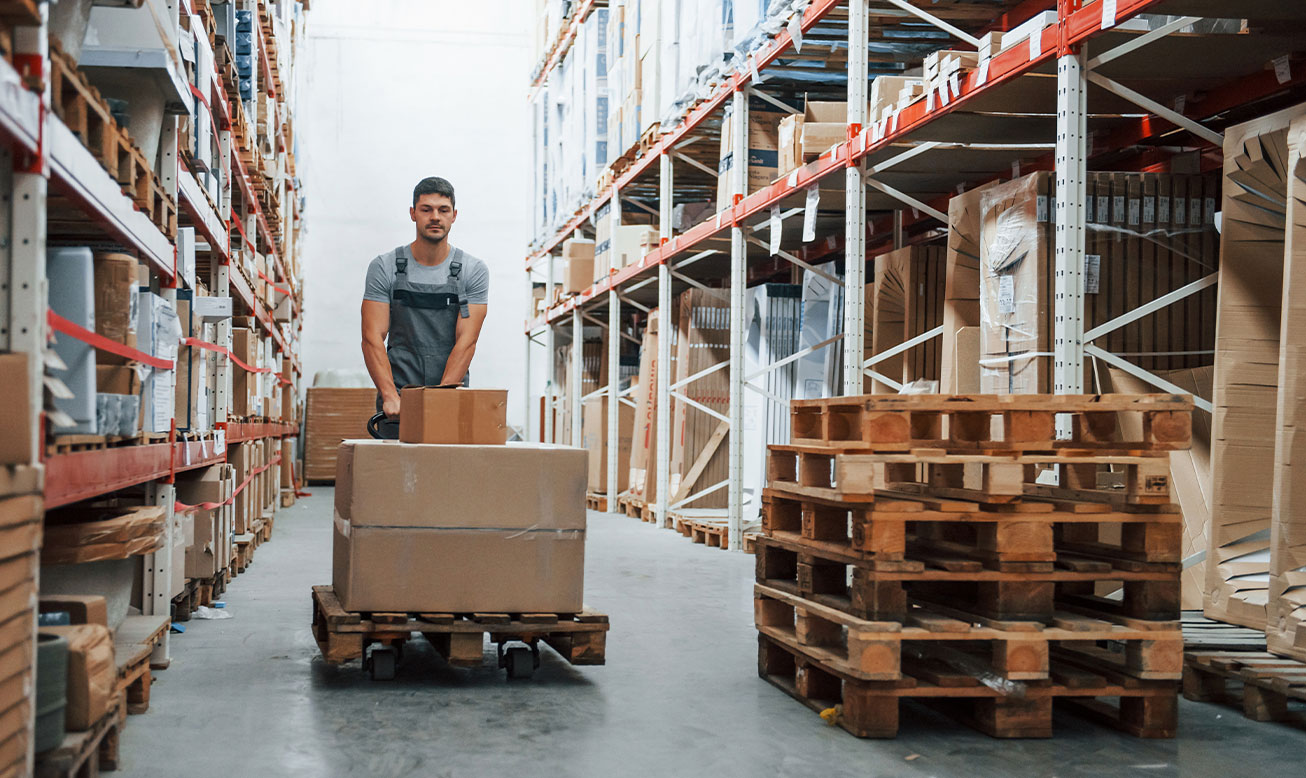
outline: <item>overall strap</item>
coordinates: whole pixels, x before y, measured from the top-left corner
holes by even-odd
[[[461,276],[463,251],[459,248],[456,248],[453,255],[450,259],[450,266],[449,279],[450,283],[454,285],[459,305],[466,305],[466,298],[463,280]]]
[[[406,271],[408,263],[408,257],[404,245],[396,248],[395,252],[396,258],[396,275],[401,274],[406,274]]]

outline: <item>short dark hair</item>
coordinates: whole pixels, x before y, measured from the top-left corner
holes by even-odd
[[[428,177],[421,180],[415,187],[413,191],[413,203],[415,207],[421,195],[432,194],[444,196],[450,200],[452,206],[456,208],[455,192],[452,184],[442,177]]]

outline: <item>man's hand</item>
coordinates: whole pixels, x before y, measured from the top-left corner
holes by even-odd
[[[382,403],[382,410],[388,418],[397,418],[400,414],[400,399],[398,395],[392,396],[383,396]]]

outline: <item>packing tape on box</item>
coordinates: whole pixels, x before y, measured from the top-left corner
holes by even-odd
[[[335,527],[341,534],[343,536],[347,538],[350,536],[350,521],[341,516],[338,512],[335,512],[333,522]]]

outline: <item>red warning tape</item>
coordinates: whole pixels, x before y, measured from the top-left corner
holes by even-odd
[[[52,310],[47,309],[47,322],[52,329],[81,341],[98,350],[107,352],[160,369],[171,370],[175,366],[173,361],[153,356],[105,337],[78,325],[60,316]]]
[[[221,503],[207,502],[190,505],[175,500],[174,511],[187,511],[196,509],[211,510],[233,503],[236,496],[240,494],[248,485],[254,476],[264,472],[274,465],[281,464],[281,457],[279,453],[275,458],[264,465],[254,469],[250,473],[234,491],[232,497]]]
[[[250,366],[235,356],[229,349],[207,342],[194,338],[186,338],[181,341],[184,345],[200,348],[225,355],[241,368],[247,372],[254,373],[270,373],[274,371],[271,367],[254,368]]]
[[[207,110],[216,145],[221,146],[220,132],[215,120],[214,113],[209,102],[201,90],[192,84],[188,85],[191,92],[204,106]]]
[[[274,289],[279,292],[287,296],[291,294],[290,288],[286,287],[278,286],[273,279],[269,277],[262,271],[257,271],[257,275]]]

